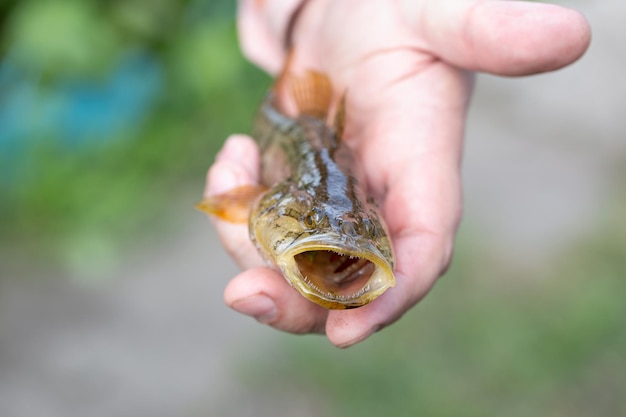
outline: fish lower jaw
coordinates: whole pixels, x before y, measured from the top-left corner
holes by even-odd
[[[360,254],[356,255],[352,252],[326,248],[314,248],[297,252],[284,257],[278,264],[286,278],[304,297],[326,308],[333,309],[346,309],[359,307],[367,304],[395,285],[395,280],[390,263],[383,258],[371,253]]]

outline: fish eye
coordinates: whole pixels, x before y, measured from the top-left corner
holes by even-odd
[[[306,227],[310,229],[314,228],[317,224],[314,214],[309,213],[304,217],[303,222]]]
[[[303,223],[306,228],[311,229],[315,228],[322,219],[322,215],[321,214],[318,210],[314,209],[313,209],[303,217]]]

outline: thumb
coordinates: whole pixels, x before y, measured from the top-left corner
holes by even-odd
[[[482,1],[451,0],[447,1],[427,2],[404,1],[406,16],[412,16],[411,25],[432,49],[432,53],[457,66],[472,70],[512,76],[534,74],[559,69],[577,60],[587,49],[591,36],[589,24],[581,13],[561,6],[521,1]]]

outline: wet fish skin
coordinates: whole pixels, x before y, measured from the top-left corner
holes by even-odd
[[[359,173],[350,149],[339,137],[339,132],[322,118],[306,114],[290,117],[279,110],[275,93],[270,92],[261,106],[253,132],[261,151],[261,181],[270,188],[252,209],[249,221],[250,237],[269,264],[278,266],[289,282],[310,300],[328,308],[339,309],[359,307],[370,302],[395,284],[393,255],[388,234],[377,207],[360,186]],[[344,289],[339,271],[356,271],[348,279]],[[306,262],[310,258],[315,258],[318,253],[322,263]],[[358,276],[361,270],[368,270],[369,275]],[[332,262],[330,254],[338,254]]]
[[[205,198],[197,207],[201,210],[231,222],[248,222],[250,237],[260,253],[270,266],[278,268],[290,284],[309,300],[329,309],[356,308],[367,304],[395,285],[393,251],[386,227],[375,203],[367,195],[361,181],[364,177],[349,148],[342,139],[345,111],[345,93],[339,104],[332,125],[327,122],[333,93],[329,78],[324,74],[309,70],[302,79],[290,75],[288,63],[285,69],[261,105],[252,133],[261,151],[261,185],[242,186],[219,195]],[[280,94],[290,94],[297,108],[294,115],[289,114],[279,99]]]

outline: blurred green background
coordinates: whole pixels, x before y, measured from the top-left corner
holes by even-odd
[[[318,336],[298,337],[274,332],[235,314],[221,304],[221,290],[236,269],[224,256],[206,219],[192,210],[215,152],[229,133],[247,131],[270,78],[244,61],[237,47],[234,0],[5,0],[0,3],[1,58],[0,65],[0,415],[5,416],[344,416],[626,416],[626,190],[626,129],[620,114],[626,91],[608,82],[617,78],[625,57],[615,53],[625,33],[615,10],[626,11],[616,0],[595,7],[584,1],[574,2],[596,23],[595,46],[580,64],[560,73],[523,80],[480,79],[470,120],[466,164],[466,219],[460,231],[456,258],[450,271],[423,302],[399,322],[356,347],[341,352]]]
[[[115,258],[125,245],[167,226],[167,208],[191,188],[200,189],[207,167],[227,133],[246,129],[267,80],[261,72],[244,63],[237,48],[234,21],[235,3],[230,1],[163,0],[101,1],[95,0],[53,0],[47,1],[4,1],[1,12],[3,61],[0,70],[0,191],[0,225],[3,245],[17,246],[58,261],[78,262],[77,258],[97,257]]]

